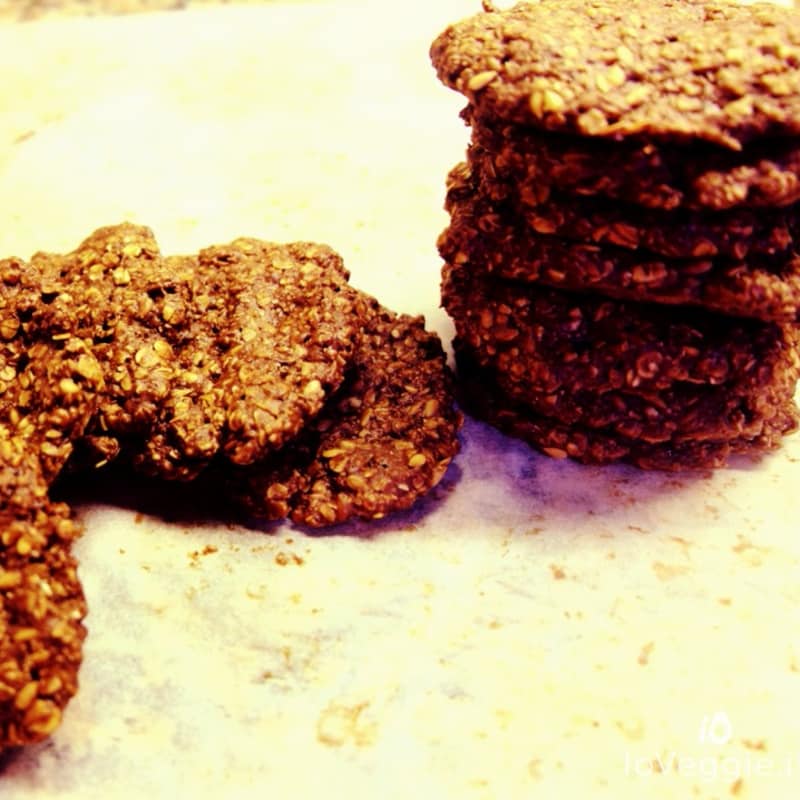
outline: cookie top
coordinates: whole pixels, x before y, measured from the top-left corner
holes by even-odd
[[[339,255],[325,245],[306,242],[279,244],[243,237],[227,245],[205,249],[199,253],[197,276],[201,280],[224,274],[222,286],[228,308],[224,324],[217,334],[217,346],[222,352],[222,372],[217,383],[226,409],[222,449],[231,462],[249,464],[280,448],[321,410],[328,396],[341,384],[363,321],[357,315],[353,294],[346,285],[348,274]]]
[[[518,4],[509,10],[484,12],[449,27],[432,44],[430,56],[442,83],[464,94],[481,113],[543,129],[619,139],[638,136],[675,140],[700,138],[734,150],[763,135],[800,133],[800,73],[792,65],[800,61],[800,12],[765,4],[747,6],[713,0],[542,0]]]

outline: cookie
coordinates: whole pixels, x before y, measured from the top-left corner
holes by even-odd
[[[800,12],[765,4],[746,6],[715,0],[541,0],[535,3],[521,3],[510,9],[479,14],[447,28],[432,44],[430,55],[440,81],[463,94],[482,115],[545,130],[616,139],[639,137],[674,141],[704,140],[735,151],[755,139],[772,135],[790,135],[800,133],[800,76],[793,66],[800,58]]]
[[[473,109],[466,109],[464,115],[472,130],[472,141],[485,150],[496,173],[505,179],[528,187],[544,200],[552,190],[574,196],[599,196],[653,209],[673,210],[679,208],[706,211],[721,211],[737,208],[772,208],[790,205],[800,200],[800,147],[794,137],[774,138],[750,143],[745,150],[731,151],[697,141],[688,146],[660,141],[624,140],[620,141],[549,133],[476,115]]]
[[[612,430],[565,424],[556,419],[534,413],[506,397],[491,382],[491,374],[463,360],[459,366],[459,401],[465,410],[511,436],[521,439],[545,454],[556,459],[570,458],[581,463],[601,465],[617,462],[631,463],[641,468],[674,471],[707,469],[725,466],[733,455],[758,457],[779,446],[783,438],[798,428],[798,411],[790,399],[775,409],[773,415],[760,426],[756,425],[745,435],[724,440],[681,438],[655,443],[622,435]]]
[[[4,508],[2,542],[0,546],[0,728],[0,749],[41,741],[53,732],[60,723],[63,710],[78,688],[78,674],[86,632],[82,621],[88,611],[70,547],[81,531],[64,504],[50,502],[47,497],[48,484],[44,479],[38,459],[19,438],[9,437],[4,426],[0,431],[0,451],[3,457],[0,482]]]
[[[529,220],[489,203],[465,183],[457,183],[452,173],[448,200],[452,220],[437,240],[439,251],[446,262],[477,265],[479,269],[507,279],[544,284],[562,289],[590,291],[621,300],[697,306],[723,313],[766,320],[788,322],[796,320],[800,311],[800,258],[791,251],[783,256],[760,256],[741,261],[713,257],[674,259],[616,245],[579,243],[548,234],[536,233]]]
[[[356,312],[353,293],[347,287],[348,274],[339,255],[327,246],[310,243],[275,244],[252,239],[239,239],[228,245],[209,248],[200,252],[198,277],[226,271],[229,312],[216,344],[224,352],[218,387],[227,402],[223,451],[234,464],[249,464],[280,448],[321,410],[327,397],[341,384],[362,322]]]
[[[457,335],[485,364],[490,357],[495,369],[511,379],[520,374],[545,392],[590,390],[599,393],[615,390],[662,391],[678,383],[713,385],[736,383],[768,386],[774,383],[797,344],[797,326],[735,318],[696,309],[619,301],[595,296],[488,278],[464,264],[446,265],[443,271],[442,303],[454,322]]]
[[[150,288],[149,275],[157,276],[161,270],[160,253],[151,232],[142,226],[124,225],[97,230],[74,251],[65,255],[36,253],[27,267],[29,280],[38,280],[41,291],[29,308],[18,302],[14,312],[32,335],[54,338],[71,335],[87,340],[103,374],[104,390],[99,405],[97,425],[116,435],[145,435],[152,426],[157,406],[168,390],[169,372],[148,361],[147,352],[162,349],[159,325],[152,311],[153,302],[145,287]]]
[[[551,192],[546,199],[541,199],[540,187],[517,183],[499,176],[485,150],[473,144],[468,153],[469,163],[457,165],[448,176],[447,210],[460,201],[470,202],[471,197],[489,213],[493,210],[504,218],[515,216],[525,221],[533,232],[562,238],[569,241],[618,247],[645,252],[672,259],[723,258],[739,262],[751,258],[790,259],[800,243],[800,211],[795,207],[755,211],[746,209],[712,213],[681,209],[670,211],[646,209],[601,198],[579,198]]]
[[[72,331],[91,338],[106,379],[106,391],[90,435],[101,461],[117,456],[121,448],[147,474],[187,480],[199,473],[220,449],[235,464],[255,461],[289,441],[320,410],[328,394],[342,382],[359,322],[345,288],[348,275],[338,255],[325,246],[302,243],[280,245],[246,239],[202,251],[198,257],[162,257],[149,229],[124,224],[99,230],[66,257],[38,253],[32,260],[33,268],[53,277],[52,299],[46,308],[35,308],[31,323],[41,330]]]
[[[550,392],[543,391],[533,377],[520,370],[509,375],[492,368],[492,358],[476,356],[456,338],[454,342],[457,363],[463,365],[483,363],[491,384],[497,387],[502,396],[529,413],[551,418],[565,425],[604,430],[626,438],[648,443],[666,442],[679,438],[697,441],[741,439],[758,435],[767,421],[793,398],[798,376],[798,359],[794,352],[788,352],[784,362],[776,371],[772,383],[766,386],[745,381],[713,385],[681,384],[659,391],[615,390],[599,393],[590,388],[576,390],[566,387]]]
[[[58,727],[62,711],[75,692],[85,630],[82,624],[87,609],[70,547],[81,532],[66,506],[48,499],[49,485],[72,453],[73,442],[81,436],[96,409],[103,382],[100,370],[85,342],[73,337],[37,340],[15,324],[13,314],[3,311],[3,341],[0,345],[0,504],[3,510],[0,538],[0,749],[40,741]],[[9,272],[1,269],[0,297],[7,302]]]
[[[396,314],[380,306],[374,299],[361,294],[363,329],[347,380],[316,419],[311,422],[296,442],[265,462],[241,469],[229,468],[220,479],[233,500],[250,515],[263,519],[279,519],[287,516],[300,525],[318,527],[341,523],[351,518],[378,519],[394,511],[406,509],[439,482],[458,449],[459,414],[454,408],[450,376],[439,338],[425,330],[422,318]]]
[[[458,448],[459,415],[454,406],[450,376],[439,338],[424,329],[423,319],[394,314],[349,286],[341,258],[328,247],[309,243],[279,245],[248,238],[206,249],[197,256],[163,257],[147,227],[124,225],[100,229],[67,256],[39,253],[28,264],[18,259],[0,260],[0,499],[4,510],[0,549],[0,749],[36,742],[53,733],[77,688],[86,606],[70,547],[81,531],[66,505],[50,500],[51,485],[65,471],[95,469],[113,460],[151,475],[191,480],[200,492],[209,487],[204,478],[225,475],[228,488],[251,511],[270,518],[287,515],[311,527],[333,524],[353,516],[373,519],[409,506],[440,480]]]

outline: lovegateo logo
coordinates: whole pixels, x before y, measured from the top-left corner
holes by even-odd
[[[777,756],[761,752],[727,752],[726,746],[734,741],[734,726],[727,712],[718,710],[704,714],[701,718],[697,729],[696,746],[692,750],[680,751],[676,749],[636,755],[629,751],[625,753],[624,771],[627,776],[644,779],[654,779],[666,775],[676,775],[683,778],[711,782],[717,780],[740,781],[746,778],[790,778],[796,775],[800,780],[800,751]]]
[[[732,725],[728,716],[725,712],[717,711],[710,715],[706,715],[702,718],[698,738],[698,743],[703,744],[709,743],[722,746],[731,740],[733,732]]]

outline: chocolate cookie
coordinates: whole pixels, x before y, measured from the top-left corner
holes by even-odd
[[[361,296],[363,329],[347,381],[293,444],[266,461],[243,469],[230,468],[224,479],[229,494],[248,514],[265,519],[290,518],[300,524],[317,527],[340,523],[354,517],[378,519],[393,511],[405,509],[440,481],[458,448],[459,414],[454,410],[450,377],[439,338],[425,330],[422,319],[393,313],[368,296]]]
[[[751,381],[729,382],[719,385],[679,384],[661,391],[617,390],[597,392],[590,388],[575,390],[565,387],[547,393],[522,369],[509,375],[492,368],[492,357],[475,355],[456,338],[454,347],[459,365],[484,363],[489,382],[498,388],[500,394],[526,412],[551,418],[566,425],[601,430],[650,444],[680,439],[725,441],[758,435],[767,421],[780,409],[792,400],[798,376],[798,359],[792,351],[787,352],[783,365],[777,369],[771,384],[764,386]]]
[[[0,749],[42,740],[58,726],[63,709],[76,691],[84,630],[85,603],[70,547],[81,532],[66,506],[48,500],[49,486],[72,452],[73,441],[80,437],[96,409],[102,382],[101,372],[84,341],[69,336],[41,341],[32,336],[5,310],[3,316],[4,341],[0,347],[0,506],[3,510],[0,540]],[[10,273],[5,270],[0,295],[6,301]]]
[[[485,150],[497,174],[503,178],[527,187],[543,200],[554,190],[571,195],[606,197],[649,208],[669,210],[680,208],[715,211],[737,208],[774,208],[793,204],[800,200],[800,148],[795,137],[775,138],[750,143],[743,151],[733,151],[700,142],[687,146],[660,141],[624,140],[620,141],[549,133],[492,119],[484,119],[468,108],[463,115],[472,126],[472,141]]]
[[[488,202],[457,174],[452,173],[448,200],[452,221],[438,239],[439,250],[445,262],[466,264],[504,278],[547,285],[570,290],[593,291],[608,297],[626,300],[698,306],[728,314],[785,322],[796,320],[800,311],[800,258],[791,251],[781,256],[750,257],[743,261],[710,257],[686,259],[671,259],[643,251],[613,245],[581,243],[534,231],[531,219],[513,215],[511,210]]]
[[[622,435],[612,430],[565,424],[557,419],[537,414],[507,398],[491,381],[491,374],[471,363],[462,361],[459,365],[459,401],[469,413],[488,422],[502,431],[526,442],[550,457],[559,459],[568,457],[585,464],[631,463],[642,468],[676,471],[714,468],[724,466],[733,455],[759,456],[778,447],[782,438],[798,428],[798,410],[790,400],[775,409],[773,415],[760,426],[756,424],[745,435],[722,440],[684,438],[680,436],[668,441],[654,443]]]
[[[626,302],[507,281],[491,280],[462,264],[444,266],[441,301],[454,322],[458,337],[486,364],[490,358],[495,369],[511,379],[520,374],[548,394],[563,388],[574,393],[586,389],[599,393],[615,390],[646,392],[666,390],[677,383],[716,385],[734,382],[768,386],[776,381],[797,343],[796,326],[742,319],[686,308]]]
[[[542,200],[538,185],[519,184],[499,176],[485,150],[474,144],[468,152],[469,163],[457,164],[448,177],[447,209],[451,211],[458,202],[473,202],[481,206],[485,215],[493,211],[503,218],[518,217],[526,222],[533,232],[583,243],[615,246],[630,250],[638,250],[672,259],[723,258],[740,262],[749,258],[789,259],[800,243],[800,210],[795,206],[782,209],[740,209],[713,213],[683,209],[668,211],[646,209],[601,198],[580,198],[552,192]]]
[[[230,244],[206,249],[200,252],[198,278],[225,271],[227,278],[229,312],[216,344],[224,352],[218,386],[223,398],[227,398],[223,451],[232,463],[249,464],[280,448],[320,411],[329,395],[341,384],[363,321],[356,312],[354,295],[347,285],[348,274],[339,255],[326,246],[312,243],[275,244],[251,239],[238,239]]]
[[[85,632],[82,622],[87,610],[82,590],[76,574],[76,563],[70,552],[72,542],[80,535],[80,528],[72,519],[66,505],[48,502],[46,483],[41,476],[37,459],[20,446],[20,440],[4,438],[0,435],[4,463],[1,475],[4,511],[3,518],[3,543],[0,549],[0,616],[2,623],[0,638],[0,749],[40,741],[53,732],[60,722],[62,710],[77,690],[79,669]]]
[[[89,342],[93,355],[100,364],[105,382],[98,412],[97,426],[118,436],[131,434],[145,435],[152,426],[157,406],[168,390],[169,371],[148,362],[148,352],[165,349],[158,323],[152,311],[153,303],[147,292],[151,276],[157,276],[161,269],[160,253],[151,232],[141,226],[125,225],[97,230],[74,251],[66,255],[36,253],[27,268],[29,280],[38,279],[41,293],[28,308],[18,302],[15,311],[30,332],[43,337],[77,336]]]
[[[205,250],[197,257],[161,257],[150,230],[137,226],[123,225],[100,229],[67,256],[36,254],[31,265],[52,283],[50,304],[34,308],[31,323],[41,330],[72,331],[91,338],[106,379],[106,388],[97,419],[88,433],[100,461],[115,457],[122,443],[126,456],[149,474],[186,480],[196,475],[220,449],[235,463],[249,463],[284,445],[320,410],[328,394],[342,382],[359,322],[346,287],[347,274],[338,255],[325,246],[301,243],[280,245],[246,239]]]
[[[761,136],[800,133],[800,75],[792,65],[800,61],[800,14],[794,10],[763,4],[748,6],[714,0],[542,0],[536,3],[521,3],[508,10],[478,14],[446,29],[432,44],[430,55],[441,82],[465,95],[481,114],[546,130],[617,139],[635,136],[674,141],[695,139],[713,142],[733,150]]]

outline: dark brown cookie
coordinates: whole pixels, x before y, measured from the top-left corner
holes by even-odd
[[[2,317],[3,341],[0,345],[0,503],[2,523],[0,535],[0,749],[38,741],[49,735],[60,722],[62,710],[76,691],[84,630],[82,622],[87,610],[70,549],[80,532],[67,507],[48,500],[49,486],[72,452],[73,442],[80,437],[96,409],[103,382],[99,367],[84,341],[70,336],[42,341],[30,336],[5,304],[19,282],[8,283],[9,273],[5,272],[0,291],[5,306]]]
[[[535,232],[529,219],[513,214],[513,209],[488,202],[460,176],[452,173],[448,204],[452,216],[450,224],[440,237],[437,245],[444,260],[451,263],[468,263],[507,279],[540,283],[563,289],[593,291],[615,299],[698,306],[728,314],[778,321],[794,321],[800,312],[800,258],[791,251],[781,256],[751,257],[744,261],[710,257],[687,259],[673,259],[615,245],[585,244]]]
[[[748,259],[770,258],[787,260],[800,243],[800,211],[794,206],[782,209],[740,209],[713,213],[681,209],[670,211],[652,210],[599,198],[581,198],[552,192],[543,200],[536,186],[515,183],[498,175],[485,150],[473,144],[469,152],[469,164],[458,164],[448,176],[448,210],[460,202],[473,202],[482,206],[484,214],[493,211],[502,217],[520,217],[534,233],[559,237],[569,241],[612,246],[641,251],[672,259],[723,258],[739,262]]]
[[[346,287],[347,274],[338,255],[325,246],[302,243],[279,245],[247,239],[205,250],[197,257],[161,257],[149,229],[123,224],[99,230],[67,256],[37,254],[31,263],[52,285],[50,303],[33,308],[33,322],[40,330],[72,331],[91,338],[106,379],[106,390],[97,419],[89,432],[94,452],[100,461],[116,456],[122,443],[124,454],[149,474],[186,480],[197,475],[220,449],[235,463],[250,463],[283,446],[321,409],[327,396],[341,384],[359,323]]]
[[[457,335],[486,364],[490,358],[495,369],[510,378],[520,375],[546,392],[590,390],[599,393],[614,390],[646,392],[665,390],[677,383],[773,385],[797,343],[797,326],[741,319],[689,308],[623,302],[595,296],[488,278],[465,265],[446,265],[443,271],[442,302],[455,324]]]
[[[710,144],[694,143],[690,146],[653,141],[629,140],[619,141],[549,133],[477,116],[468,107],[463,115],[472,126],[472,140],[486,151],[497,174],[503,178],[528,187],[543,201],[552,190],[571,195],[606,197],[650,208],[670,210],[678,208],[719,211],[735,208],[771,208],[789,205],[800,201],[800,145],[795,137],[778,138],[750,143],[743,151],[731,151]]]
[[[169,370],[149,362],[148,351],[165,350],[158,342],[162,337],[152,311],[153,303],[146,290],[134,281],[144,276],[143,284],[160,271],[160,255],[151,231],[141,226],[123,225],[97,230],[74,251],[66,255],[39,253],[34,255],[28,268],[29,275],[38,277],[42,294],[27,308],[18,303],[16,311],[28,330],[38,336],[78,336],[90,342],[93,354],[101,365],[105,384],[98,414],[97,426],[118,436],[130,434],[144,435],[152,426],[157,406],[168,390]]]
[[[226,407],[223,451],[232,463],[249,464],[280,448],[320,411],[329,395],[341,384],[362,324],[355,307],[354,295],[346,285],[348,274],[339,255],[326,246],[312,243],[277,244],[251,239],[239,239],[229,244],[200,251],[198,278],[225,271],[227,278],[229,313],[218,338],[218,346],[224,352],[218,386]]]
[[[43,476],[38,458],[21,438],[8,436],[6,427],[0,429],[0,451],[3,461],[0,477],[3,509],[3,528],[0,549],[0,749],[39,741],[50,735],[60,723],[63,709],[77,690],[85,629],[81,623],[87,612],[84,596],[76,573],[76,563],[70,552],[72,543],[81,532],[64,504],[51,503],[47,497],[48,485]]]
[[[762,385],[747,381],[713,385],[681,384],[659,391],[617,390],[597,392],[590,388],[574,389],[565,386],[547,393],[524,370],[508,375],[492,368],[492,359],[475,355],[456,338],[454,345],[457,361],[469,371],[470,364],[486,363],[485,372],[504,397],[529,413],[551,418],[566,425],[602,430],[630,439],[652,444],[680,439],[724,441],[756,436],[779,409],[792,401],[798,377],[798,359],[793,351],[787,352],[784,365],[776,370],[772,384]]]
[[[318,417],[312,421],[296,441],[272,458],[244,469],[233,469],[223,478],[229,494],[247,512],[258,518],[279,519],[288,516],[295,522],[312,527],[330,526],[352,518],[378,519],[391,512],[407,508],[440,481],[458,448],[459,415],[454,408],[450,376],[438,336],[426,331],[421,318],[398,315],[380,306],[373,298],[361,296],[363,330],[348,379]]]
[[[752,7],[714,0],[542,0],[536,3],[521,3],[508,10],[478,14],[446,29],[432,44],[431,57],[441,82],[465,95],[481,114],[548,130],[619,139],[634,136],[676,140],[703,139],[736,151],[753,139],[774,134],[800,133],[800,75],[792,65],[800,61],[800,14],[793,10],[762,4]]]
[[[586,464],[632,463],[642,468],[677,471],[723,467],[733,455],[759,456],[778,447],[783,437],[798,429],[798,410],[790,400],[775,409],[773,415],[761,425],[751,426],[746,435],[722,440],[683,438],[679,436],[671,440],[654,443],[622,435],[613,430],[565,424],[551,417],[537,414],[507,398],[491,381],[491,374],[473,364],[462,362],[459,366],[459,401],[465,410],[510,435],[523,440],[548,456],[559,459],[567,457]]]

